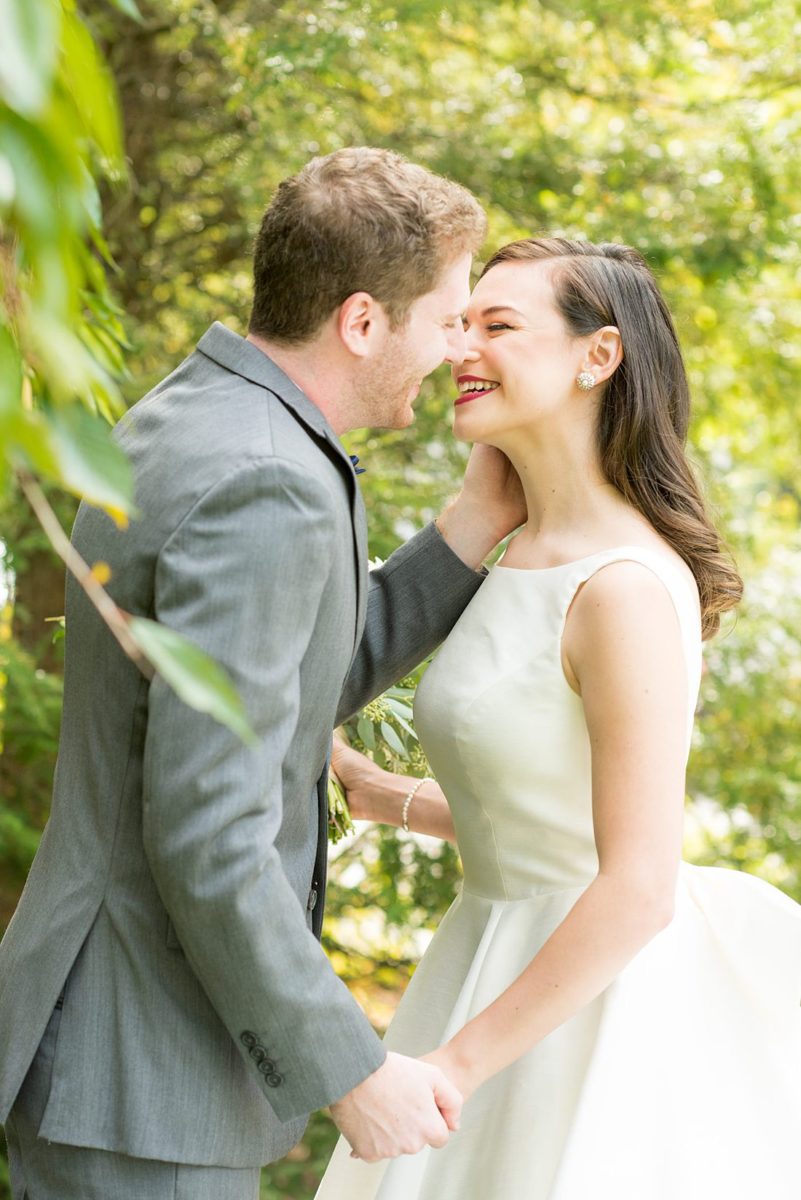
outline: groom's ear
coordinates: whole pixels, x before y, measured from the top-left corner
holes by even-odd
[[[362,358],[373,352],[382,338],[386,320],[383,308],[368,292],[357,292],[347,297],[338,310],[337,319],[337,332],[343,344],[354,356]]]

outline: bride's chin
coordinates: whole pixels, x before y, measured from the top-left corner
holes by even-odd
[[[478,433],[473,430],[469,431],[463,427],[459,427],[464,423],[460,422],[458,413],[454,419],[452,427],[452,432],[454,440],[471,444],[485,443],[487,439],[483,437]]]

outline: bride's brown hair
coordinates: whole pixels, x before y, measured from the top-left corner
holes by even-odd
[[[690,406],[689,389],[678,339],[669,310],[643,257],[631,247],[612,243],[596,244],[559,238],[533,238],[514,242],[498,250],[485,265],[482,275],[500,263],[558,260],[551,279],[557,307],[572,335],[582,337],[610,324],[620,330],[624,359],[606,383],[601,397],[597,434],[603,474],[681,556],[694,574],[700,595],[703,636],[708,639],[719,630],[720,614],[736,606],[742,595],[743,583],[707,512],[701,492],[685,453]]]

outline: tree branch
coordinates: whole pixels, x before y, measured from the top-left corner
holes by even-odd
[[[124,651],[149,680],[154,674],[152,666],[142,653],[128,630],[126,614],[114,602],[99,582],[92,570],[75,549],[67,537],[45,495],[35,478],[26,471],[18,471],[19,484],[55,551],[76,579]]]

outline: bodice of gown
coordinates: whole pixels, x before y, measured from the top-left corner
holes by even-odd
[[[598,570],[616,561],[639,561],[660,578],[670,595],[679,623],[688,677],[687,750],[701,672],[700,618],[697,594],[678,566],[660,552],[633,546],[613,548],[558,567],[526,570],[495,565],[421,681],[415,703],[415,722],[423,748],[451,807],[464,869],[464,889],[487,898],[514,901],[540,893],[587,885],[597,872],[598,862],[593,833],[590,746],[581,699],[566,682],[561,661],[562,634],[569,608],[580,586]]]

